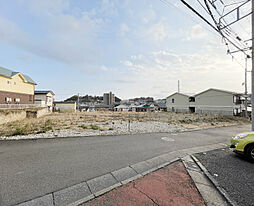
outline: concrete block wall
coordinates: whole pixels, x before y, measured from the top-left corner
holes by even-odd
[[[43,116],[49,113],[48,108],[44,108],[34,111],[28,111],[30,110],[26,111],[26,117],[29,118],[38,118]]]

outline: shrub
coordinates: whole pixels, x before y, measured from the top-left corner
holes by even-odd
[[[47,119],[45,123],[45,125],[51,124],[51,120],[49,119]]]
[[[82,126],[78,126],[81,127],[83,129],[87,129],[87,126],[85,125],[80,125]]]
[[[41,130],[40,130],[36,133],[40,132],[38,133],[44,133],[51,130],[53,131],[53,130],[52,126],[41,126]]]
[[[46,133],[45,132],[45,130],[39,130],[36,134]]]
[[[16,129],[12,134],[12,136],[23,135],[25,134],[24,128],[16,128]]]
[[[113,128],[109,128],[109,130],[113,130]]]
[[[92,124],[90,125],[91,129],[96,130],[100,129],[98,128],[100,127],[94,124]]]

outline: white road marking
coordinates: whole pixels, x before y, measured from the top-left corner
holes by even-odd
[[[165,141],[167,141],[171,142],[176,141],[172,138],[168,137],[162,137],[161,139]]]

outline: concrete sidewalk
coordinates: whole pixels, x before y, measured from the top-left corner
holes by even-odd
[[[198,206],[204,206],[205,204],[203,199],[181,161],[177,161],[165,167],[153,172],[148,174],[145,176],[127,184],[117,188],[113,190],[86,203],[79,205],[86,206],[116,206],[121,205],[128,206],[139,206],[144,205],[148,206],[159,205],[166,205],[183,206],[181,205],[189,206],[193,205]]]

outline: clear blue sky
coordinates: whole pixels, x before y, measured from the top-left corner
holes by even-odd
[[[37,83],[36,89],[53,90],[56,94],[56,99],[60,100],[77,93],[84,94],[101,95],[105,92],[111,91],[121,98],[125,99],[140,96],[152,96],[156,98],[164,98],[177,89],[177,80],[181,80],[181,91],[188,93],[197,92],[212,87],[243,92],[244,70],[236,61],[232,61],[230,56],[226,55],[226,49],[221,42],[221,38],[210,29],[175,0],[168,6],[157,0],[14,0],[10,1],[0,0],[0,66],[27,74],[33,78]]]

